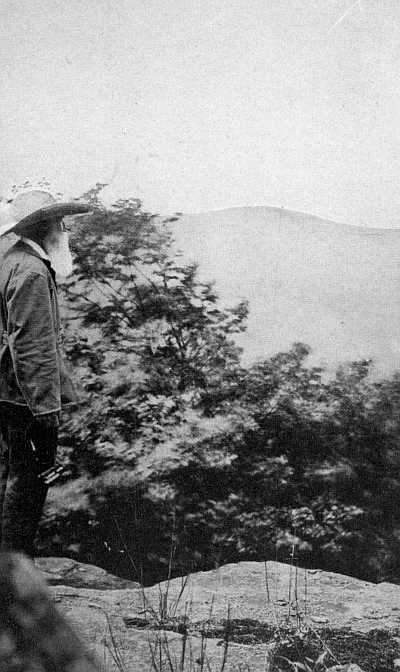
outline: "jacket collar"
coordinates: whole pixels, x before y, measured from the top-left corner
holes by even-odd
[[[50,262],[50,260],[47,254],[43,248],[37,243],[29,238],[21,236],[21,240],[27,245],[31,247],[40,257]]]
[[[28,253],[41,259],[48,269],[50,273],[55,285],[57,286],[56,279],[56,274],[52,266],[49,258],[45,251],[37,244],[29,239],[24,237],[21,237],[17,244],[17,245],[21,244],[25,248]]]

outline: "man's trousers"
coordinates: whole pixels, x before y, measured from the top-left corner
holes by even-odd
[[[34,556],[34,541],[46,498],[48,487],[41,475],[45,471],[54,466],[56,454],[58,433],[58,428],[47,428],[40,424],[26,407],[0,403],[0,427],[1,431],[0,452],[0,534],[1,550],[21,551],[32,557]]]

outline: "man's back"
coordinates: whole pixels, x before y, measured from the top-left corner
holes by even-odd
[[[27,406],[35,414],[59,411],[61,406],[60,397],[60,359],[58,351],[58,342],[60,329],[58,304],[56,287],[51,272],[44,259],[22,241],[18,241],[5,254],[0,270],[0,401]]]

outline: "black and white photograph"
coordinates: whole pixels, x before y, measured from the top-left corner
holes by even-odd
[[[394,0],[184,0],[14,0],[2,3],[0,30],[1,149],[0,164],[0,672],[394,672],[400,669],[400,2]]]

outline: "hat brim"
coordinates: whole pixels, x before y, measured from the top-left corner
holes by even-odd
[[[90,212],[92,208],[86,204],[75,202],[55,203],[37,210],[20,220],[10,229],[7,231],[17,233],[30,227],[40,222],[45,222],[45,221],[63,217],[86,213]]]

